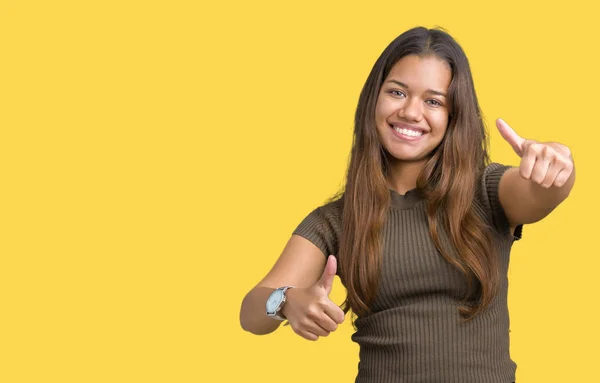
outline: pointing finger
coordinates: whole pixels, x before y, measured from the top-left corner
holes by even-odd
[[[516,153],[521,157],[523,154],[524,149],[523,147],[526,140],[518,135],[506,122],[499,118],[496,122],[497,127],[501,135],[511,146]]]

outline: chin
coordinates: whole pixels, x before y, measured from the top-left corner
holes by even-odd
[[[412,152],[412,153],[404,151],[390,151],[386,149],[390,160],[394,161],[405,162],[424,162],[430,159],[433,155],[433,151],[425,153],[419,152]]]
[[[395,161],[408,162],[419,162],[427,159],[428,156],[423,155],[419,155],[399,154],[391,154],[391,159]]]

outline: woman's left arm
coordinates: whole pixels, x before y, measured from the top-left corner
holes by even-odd
[[[506,171],[500,180],[499,189],[499,199],[511,227],[536,222],[544,218],[566,199],[574,185],[575,177],[575,168],[570,149],[560,143],[552,142],[543,143],[532,140],[522,138],[507,124],[503,120],[497,119],[496,124],[503,138],[510,144],[521,159],[519,168],[512,168]]]

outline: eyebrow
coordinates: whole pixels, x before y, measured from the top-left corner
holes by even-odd
[[[431,89],[427,89],[426,93],[430,93],[436,95],[442,96],[447,98],[447,95],[443,92]],[[409,86],[399,81],[395,80],[389,80],[386,82],[391,82],[396,84],[407,89],[409,89]]]

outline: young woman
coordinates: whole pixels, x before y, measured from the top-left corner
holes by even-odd
[[[272,270],[244,298],[240,315],[242,328],[258,335],[273,332],[286,318],[295,333],[311,341],[327,335],[343,323],[345,310],[356,314],[354,341],[360,345],[360,360],[356,382],[479,382],[514,382],[516,366],[509,356],[509,319],[507,301],[509,253],[513,242],[521,237],[522,225],[542,220],[568,196],[576,178],[570,149],[556,142],[543,143],[521,137],[502,120],[495,121],[500,133],[521,158],[520,167],[509,167],[488,161],[487,139],[467,58],[455,40],[444,31],[419,28],[404,32],[386,48],[373,67],[361,93],[355,117],[354,140],[345,188],[341,195],[310,213],[298,226]],[[328,298],[336,272],[348,292],[342,309]]]

